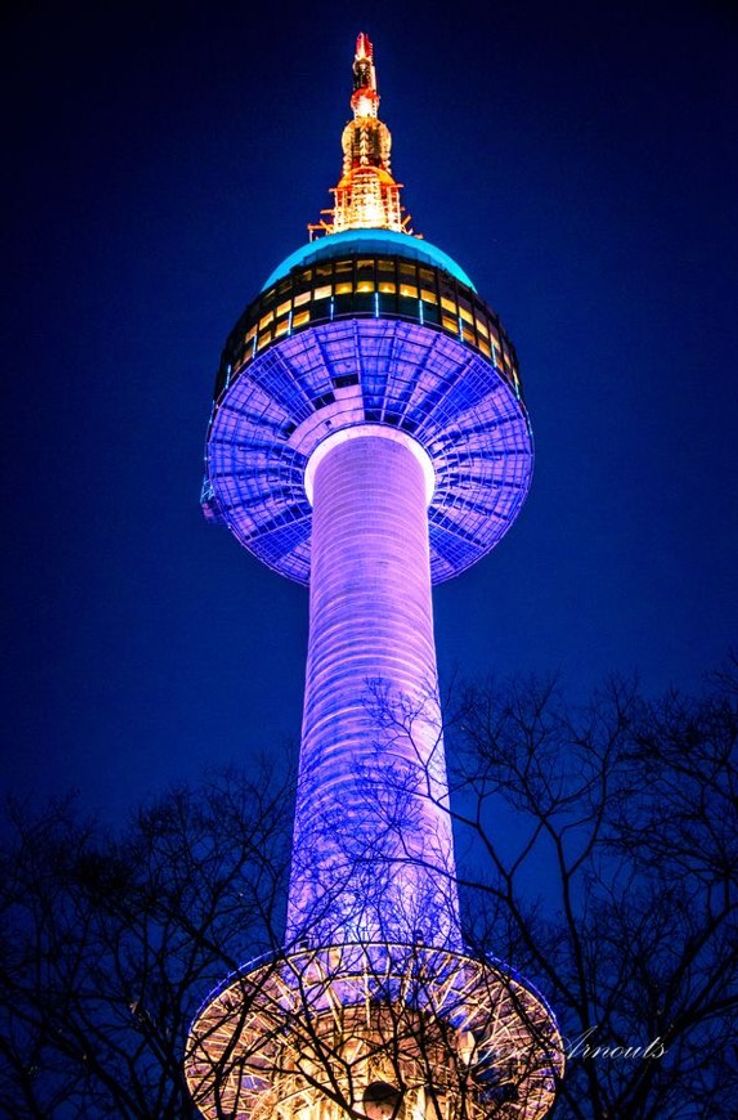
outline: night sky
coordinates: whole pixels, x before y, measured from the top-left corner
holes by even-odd
[[[4,328],[4,588],[9,626],[4,663],[5,785],[18,794],[45,797],[77,787],[84,805],[119,820],[145,796],[233,761],[249,766],[260,750],[279,754],[299,732],[307,626],[307,593],[261,566],[198,511],[203,445],[214,372],[225,335],[273,267],[304,240],[338,176],[356,32],[366,29],[375,44],[383,117],[393,132],[393,164],[416,228],[458,260],[503,320],[518,348],[536,442],[534,487],[518,523],[494,553],[434,595],[441,679],[554,671],[577,698],[610,673],[638,673],[647,692],[695,684],[735,643],[738,590],[736,463],[738,31],[726,4],[395,4],[212,4],[17,4],[5,19]]]

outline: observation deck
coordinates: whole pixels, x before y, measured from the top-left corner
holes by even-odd
[[[515,350],[496,313],[486,304],[454,261],[423,241],[402,233],[356,231],[322,238],[286,260],[287,272],[273,276],[239,319],[226,342],[217,376],[208,436],[203,506],[207,517],[227,525],[239,542],[267,565],[303,585],[309,582],[312,509],[304,484],[305,465],[318,444],[329,435],[353,425],[376,424],[395,428],[414,438],[430,456],[436,481],[428,513],[433,583],[442,582],[462,572],[497,544],[514,520],[526,496],[533,468],[533,447]]]

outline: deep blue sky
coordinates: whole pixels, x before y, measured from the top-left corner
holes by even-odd
[[[736,501],[737,30],[725,4],[453,4],[438,12],[429,4],[264,5],[131,2],[99,5],[32,3],[5,20],[6,172],[4,487],[3,581],[11,623],[4,668],[5,783],[18,792],[80,790],[85,804],[120,815],[151,790],[281,745],[298,732],[307,626],[307,593],[263,568],[198,513],[202,448],[215,366],[228,329],[274,265],[303,241],[338,175],[355,33],[364,28],[375,41],[384,118],[394,133],[394,166],[418,230],[458,259],[502,317],[518,347],[538,450],[533,491],[518,523],[494,554],[435,595],[438,648],[443,676],[557,670],[576,693],[612,672],[639,672],[648,691],[694,683],[734,642],[738,588]]]

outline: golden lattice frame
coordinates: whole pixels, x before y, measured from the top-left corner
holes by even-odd
[[[447,950],[418,946],[348,944],[279,956],[230,978],[201,1011],[193,1024],[186,1059],[186,1078],[195,1103],[207,1120],[338,1120],[343,1117],[406,1120],[539,1120],[550,1110],[564,1067],[562,1043],[553,1015],[540,996],[498,964],[485,963]],[[397,1088],[396,1104],[388,1110],[365,1105],[368,1087],[379,1082]]]

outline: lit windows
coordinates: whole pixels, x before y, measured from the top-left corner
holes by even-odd
[[[220,387],[231,384],[242,368],[274,340],[280,340],[306,326],[332,320],[371,315],[375,318],[399,316],[435,330],[441,329],[459,339],[493,363],[515,387],[519,396],[518,376],[514,354],[495,316],[475,294],[445,273],[402,258],[362,258],[323,261],[281,279],[270,288],[244,313],[226,353],[218,375]],[[231,374],[225,372],[228,363],[232,368]]]

